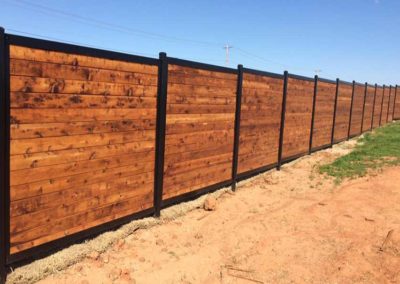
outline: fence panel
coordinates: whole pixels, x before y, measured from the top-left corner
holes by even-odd
[[[317,90],[315,106],[314,121],[312,144],[312,149],[319,148],[330,145],[331,141],[333,122],[334,109],[336,92],[336,83],[326,82],[320,79],[317,85]]]
[[[241,108],[240,136],[239,149],[238,173],[242,173],[263,167],[264,166],[275,164],[278,162],[278,156],[280,125],[283,90],[283,80],[282,76],[274,77],[252,74],[245,71],[243,79],[242,101]]]
[[[228,72],[213,71],[170,63],[168,69],[168,85],[166,131],[163,200],[201,189],[208,186],[231,179],[232,171],[232,162],[234,135],[234,127],[237,85],[237,77],[236,70]]]
[[[385,125],[387,122],[388,109],[389,99],[389,87],[385,86],[383,86],[383,97],[381,109],[381,125]]]
[[[350,133],[350,137],[353,137],[360,134],[361,133],[362,113],[363,111],[365,86],[361,84],[355,83],[354,89],[353,104],[352,112],[351,117]]]
[[[19,252],[152,207],[153,203],[154,151],[157,82],[157,66],[101,58],[11,45],[10,50],[11,151],[10,164],[10,228],[11,254]]]
[[[347,138],[348,134],[350,115],[351,102],[352,94],[352,85],[348,83],[344,82],[339,82],[339,86],[337,104],[336,116],[334,134],[334,142],[342,141]]]
[[[367,85],[367,90],[365,98],[364,116],[363,119],[363,127],[362,131],[364,132],[370,130],[371,128],[372,116],[374,99],[375,91],[375,87],[373,86]]]
[[[381,86],[377,86],[376,89],[375,103],[374,108],[373,127],[374,128],[379,127],[380,123],[381,112],[381,108],[383,97],[383,89]]]
[[[289,75],[287,90],[286,109],[282,156],[283,160],[293,158],[291,157],[308,153],[309,149],[310,131],[311,126],[312,112],[314,88],[314,79],[309,78],[303,79],[296,78]]]
[[[389,94],[388,111],[387,117],[388,122],[391,122],[393,119],[393,111],[395,100],[395,88],[392,86],[390,86],[389,90]]]

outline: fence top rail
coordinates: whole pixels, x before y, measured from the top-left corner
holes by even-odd
[[[294,74],[289,73],[288,76],[290,78],[301,80],[304,80],[314,82],[315,80],[315,78],[308,77],[300,75]]]
[[[167,61],[169,64],[178,65],[185,67],[195,68],[202,69],[210,71],[221,72],[227,73],[236,74],[238,73],[238,69],[209,64],[193,61],[182,59],[171,57],[167,57]]]
[[[336,80],[333,80],[324,78],[318,77],[318,81],[324,82],[327,83],[336,84]]]
[[[354,84],[357,86],[363,86],[364,88],[365,84],[366,83],[362,83],[354,81]]]
[[[353,85],[353,82],[346,81],[342,80],[339,80],[339,83],[342,84],[349,85]]]
[[[51,51],[61,52],[93,57],[130,62],[146,64],[153,65],[158,65],[159,60],[154,58],[146,57],[124,53],[82,46],[54,41],[39,39],[24,36],[9,34],[5,34],[9,44],[31,48],[40,49],[44,50]]]
[[[243,68],[243,72],[248,73],[255,75],[265,76],[274,78],[283,79],[283,74],[274,73],[260,70],[253,69],[247,68]]]

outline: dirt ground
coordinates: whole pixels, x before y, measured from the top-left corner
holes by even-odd
[[[217,200],[217,208],[213,211],[197,209],[173,221],[144,230],[139,230],[119,242],[102,254],[93,252],[89,257],[65,270],[41,280],[41,284],[66,283],[352,283],[400,283],[400,167],[386,168],[381,172],[336,186],[332,180],[316,174],[315,164],[326,163],[348,152],[351,142],[344,145],[316,153],[286,165],[278,172],[274,170],[241,183],[235,193],[226,193]]]

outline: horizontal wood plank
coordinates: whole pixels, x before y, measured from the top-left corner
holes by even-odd
[[[10,227],[11,253],[17,253],[44,243],[153,207],[155,153],[155,135],[158,70],[157,66],[21,47],[10,46],[10,75],[10,136],[10,170]]]

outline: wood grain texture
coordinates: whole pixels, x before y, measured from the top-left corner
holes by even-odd
[[[233,142],[236,97],[237,75],[174,65],[169,65],[168,72],[168,87],[165,150],[164,181],[163,200],[170,198],[230,179],[232,168]]]
[[[11,254],[16,253],[100,224],[153,207],[153,192],[157,79],[157,67],[148,65],[14,46],[10,46],[10,103],[11,107],[10,178],[10,228]]]
[[[314,88],[314,82],[290,78],[288,80],[287,93],[285,123],[283,145],[283,159],[296,155],[308,152],[309,148],[310,131],[311,125],[312,112]]]
[[[323,82],[319,81],[317,85],[317,93],[315,107],[314,122],[313,133],[312,148],[320,147],[325,146],[331,143],[334,110],[336,93],[336,84],[332,83]]]
[[[362,121],[362,115],[364,102],[364,98],[365,86],[356,84],[354,88],[353,106],[352,110],[351,119],[350,132],[350,136],[358,135],[361,133]]]
[[[338,97],[337,102],[336,116],[334,134],[334,142],[338,141],[342,141],[342,140],[347,138],[348,134],[350,115],[351,102],[352,94],[352,86],[347,84],[339,83]]]
[[[238,168],[238,173],[241,173],[276,163],[278,159],[278,153],[281,113],[283,90],[283,80],[259,75],[244,73],[243,78],[243,83],[241,109],[241,115],[239,145]]]

